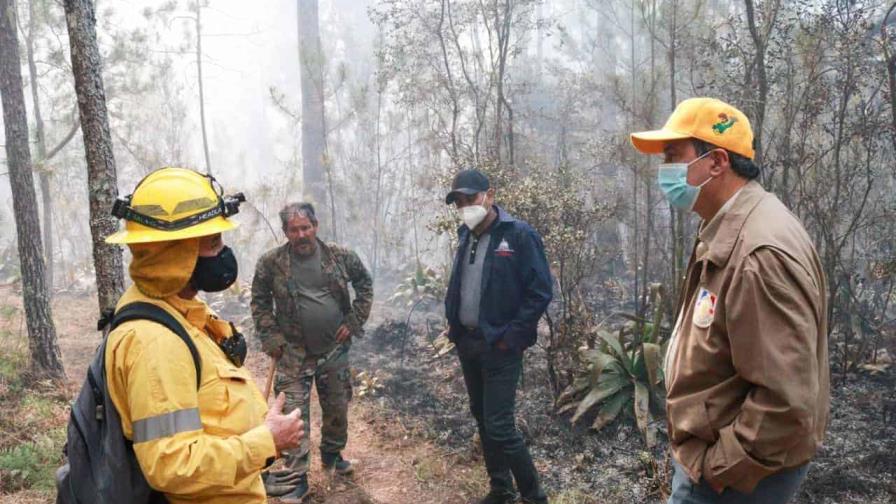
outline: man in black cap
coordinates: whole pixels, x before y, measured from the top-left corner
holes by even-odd
[[[547,498],[539,483],[537,472],[525,443],[515,424],[515,395],[521,373],[523,351],[535,343],[538,322],[552,298],[552,282],[541,238],[531,226],[513,217],[495,204],[495,192],[485,175],[476,170],[464,170],[455,177],[445,203],[455,205],[464,223],[458,230],[459,244],[454,261],[445,302],[449,338],[456,345],[470,401],[470,407],[478,427],[491,491],[479,504],[501,504],[515,502],[514,479],[525,503],[548,503]]]

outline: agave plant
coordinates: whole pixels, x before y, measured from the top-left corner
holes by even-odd
[[[574,381],[558,398],[558,414],[575,410],[570,422],[576,422],[595,407],[599,409],[591,427],[598,431],[613,421],[624,411],[631,411],[648,447],[655,445],[655,429],[652,424],[655,414],[661,414],[665,395],[662,366],[664,346],[657,341],[659,318],[658,314],[653,323],[643,324],[643,330],[638,330],[639,324],[628,324],[615,334],[602,330],[598,332],[600,343],[597,348],[580,347],[580,359],[583,365]],[[632,334],[631,342],[625,345],[625,334]]]
[[[658,410],[663,398],[661,359],[662,347],[657,343],[643,342],[626,351],[617,335],[602,331],[598,334],[607,349],[580,349],[584,371],[558,399],[561,413],[576,409],[572,419],[573,424],[599,404],[600,408],[592,426],[593,430],[599,430],[617,418],[622,411],[629,408],[633,411],[638,427],[644,436],[648,446],[653,446],[656,437],[651,425],[654,416],[651,407]]]

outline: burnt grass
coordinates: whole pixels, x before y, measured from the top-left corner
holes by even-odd
[[[517,423],[527,442],[545,486],[552,498],[565,504],[647,504],[664,503],[671,475],[663,418],[657,421],[658,445],[648,451],[630,413],[597,432],[589,430],[594,414],[571,426],[568,415],[556,416],[546,369],[544,349],[537,344],[526,352],[522,384],[517,395]],[[364,337],[355,339],[350,356],[355,373],[363,371],[378,378],[379,389],[356,400],[377,402],[378,409],[395,415],[382,421],[398,423],[433,442],[460,461],[484,468],[460,368],[453,350],[439,357],[432,342],[445,326],[436,306],[419,307],[409,319],[407,311],[377,303]],[[884,373],[832,374],[830,421],[824,445],[813,461],[807,478],[794,502],[798,504],[896,504],[896,411],[885,412],[884,403],[896,405],[896,365]],[[239,296],[209,296],[210,303],[220,313],[246,330],[253,352],[261,351],[252,333],[246,291]]]
[[[526,352],[523,380],[518,394],[517,423],[527,441],[548,493],[566,502],[625,503],[665,503],[670,475],[663,420],[658,421],[659,445],[648,451],[629,414],[596,433],[587,428],[592,421],[588,417],[571,426],[568,415],[554,415],[543,349],[537,345]],[[353,342],[352,368],[377,376],[382,387],[359,400],[376,401],[383,410],[394,412],[400,421],[462,460],[481,465],[481,455],[476,445],[475,425],[470,414],[463,379],[454,350],[440,357],[431,342],[441,330],[434,314],[416,314],[407,326],[406,315],[396,313],[398,321],[385,318],[369,323],[366,336]],[[808,478],[795,501],[800,504],[857,503],[896,503],[896,420],[884,421],[883,402],[894,397],[895,376],[892,368],[889,373],[848,375],[845,379],[833,377],[831,419],[825,445],[813,463]]]

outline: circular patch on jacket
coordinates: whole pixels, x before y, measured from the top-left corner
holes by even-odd
[[[716,294],[711,292],[706,289],[701,287],[696,300],[692,319],[695,326],[703,329],[707,328],[712,324],[714,317],[717,298]]]

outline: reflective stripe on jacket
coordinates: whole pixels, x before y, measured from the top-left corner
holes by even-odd
[[[163,492],[171,503],[261,503],[267,501],[260,474],[268,459],[277,456],[272,436],[264,423],[267,407],[248,370],[234,366],[210,336],[225,337],[230,335],[229,325],[215,316],[204,302],[197,299],[186,300],[173,296],[160,300],[145,296],[133,285],[119,300],[119,307],[135,301],[149,302],[163,308],[181,323],[193,339],[201,360],[201,381],[197,392],[194,361],[186,345],[176,334],[153,322],[138,320],[123,323],[109,334],[105,358],[109,393],[121,417],[123,433],[131,440],[143,473],[152,487]]]

